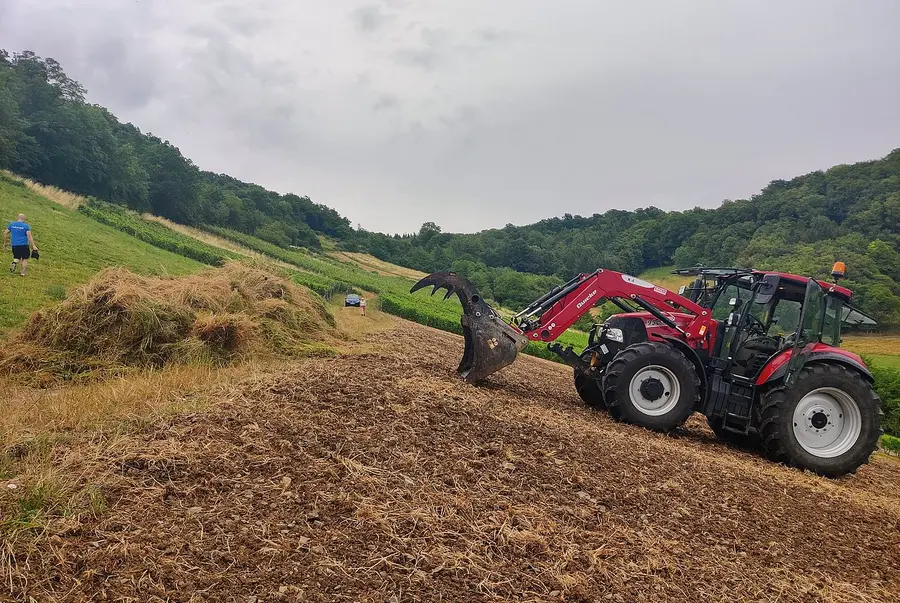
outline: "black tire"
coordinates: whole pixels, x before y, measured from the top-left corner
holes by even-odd
[[[680,426],[691,415],[700,399],[700,380],[692,363],[678,350],[671,345],[660,342],[641,342],[630,346],[619,352],[606,368],[602,389],[609,413],[614,419],[634,424],[657,431],[668,432]],[[659,411],[645,409],[630,396],[631,381],[640,371],[652,371],[654,366],[661,367],[670,375],[669,379],[678,385],[677,398],[666,401]],[[662,391],[663,397],[669,396],[669,392]],[[648,401],[642,398],[645,407]],[[649,414],[657,411],[661,414]]]
[[[713,420],[707,417],[707,422],[710,428],[719,440],[736,447],[744,449],[758,450],[761,445],[761,440],[759,435],[753,428],[748,434],[741,434],[726,430],[721,426],[721,419]]]
[[[585,375],[576,369],[574,369],[574,380],[576,391],[585,404],[593,408],[601,410],[606,409],[606,404],[601,387],[600,380]],[[592,351],[586,351],[581,354],[580,358],[585,361],[589,362],[593,353]]]
[[[817,363],[803,367],[792,388],[778,388],[768,392],[763,396],[759,408],[759,429],[767,456],[774,461],[809,470],[826,477],[837,477],[854,472],[863,464],[867,462],[877,446],[877,442],[882,433],[881,422],[882,416],[881,401],[870,384],[856,371],[843,365]],[[794,412],[807,396],[821,388],[830,388],[825,392],[837,390],[848,396],[855,403],[859,413],[858,436],[845,452],[832,456],[825,456],[827,450],[820,455],[801,444],[797,434],[808,439],[814,437],[809,430],[815,427],[811,418],[807,429],[800,422],[795,430]],[[844,437],[842,428],[837,437],[839,442]],[[858,430],[847,427],[853,434]],[[841,413],[840,418],[846,420]]]

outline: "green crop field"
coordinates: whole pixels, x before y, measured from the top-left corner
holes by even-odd
[[[900,370],[900,355],[870,355],[869,357],[875,365],[893,369]]]
[[[85,215],[152,245],[195,260],[208,265],[218,266],[231,259],[241,259],[239,255],[231,251],[221,249],[175,231],[159,223],[144,219],[137,213],[124,207],[92,199],[89,203],[79,207],[78,211]]]
[[[65,296],[67,290],[86,282],[104,266],[121,265],[143,274],[164,275],[183,275],[200,269],[204,266],[196,261],[135,239],[77,212],[58,205],[31,192],[17,182],[3,176],[0,180],[0,229],[5,230],[6,225],[20,213],[24,213],[33,230],[35,239],[41,252],[41,259],[31,261],[29,275],[24,278],[6,271],[13,257],[8,250],[4,252],[0,273],[0,334],[23,323],[32,312]]]

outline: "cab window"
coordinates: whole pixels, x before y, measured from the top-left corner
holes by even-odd
[[[733,298],[739,298],[744,304],[750,299],[751,295],[750,290],[738,286],[734,284],[730,284],[718,295],[712,308],[712,315],[715,320],[725,320],[732,311],[732,307],[729,302]]]
[[[822,333],[822,342],[834,346],[839,346],[841,339],[841,324],[843,321],[843,301],[834,296],[828,296],[827,298],[823,332]]]
[[[798,326],[801,312],[801,303],[797,301],[793,301],[781,299],[777,301],[772,314],[772,320],[773,324],[769,330],[769,335],[786,335],[795,332]]]

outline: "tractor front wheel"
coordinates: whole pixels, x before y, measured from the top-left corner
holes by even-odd
[[[856,371],[839,364],[814,364],[803,367],[793,387],[773,389],[764,396],[759,407],[759,429],[768,457],[775,461],[809,470],[824,476],[835,477],[854,472],[869,459],[882,432],[880,400],[869,383]]]
[[[600,380],[583,374],[578,369],[574,369],[574,381],[577,392],[586,405],[598,409],[605,409],[606,405],[601,387]],[[585,351],[580,356],[582,361],[589,362],[593,355],[593,351]]]
[[[700,397],[700,380],[693,365],[679,350],[668,344],[660,342],[641,342],[630,346],[618,353],[606,368],[603,384],[603,391],[608,410],[613,418],[657,431],[669,432],[679,426],[692,414]]]

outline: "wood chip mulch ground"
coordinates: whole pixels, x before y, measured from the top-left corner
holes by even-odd
[[[460,338],[406,322],[382,337],[380,348],[358,355],[299,361],[283,374],[258,376],[241,384],[207,413],[182,416],[139,432],[118,450],[104,452],[108,509],[97,519],[74,525],[62,522],[17,569],[5,591],[13,600],[104,601],[235,601],[245,603],[312,601],[810,601],[900,601],[900,461],[878,455],[855,476],[832,481],[770,463],[757,454],[718,443],[701,420],[693,417],[681,435],[666,436],[615,423],[605,414],[583,407],[574,391],[569,369],[524,357],[479,388],[462,383],[453,372],[463,349]]]

